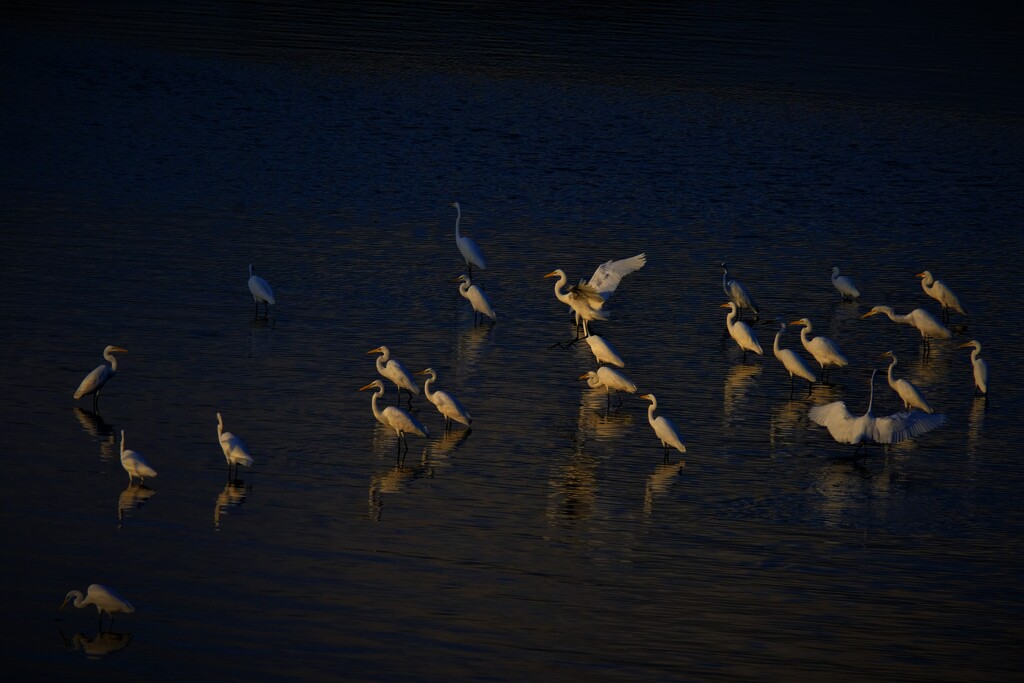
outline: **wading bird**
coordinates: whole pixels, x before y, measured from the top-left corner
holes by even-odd
[[[118,363],[115,353],[127,353],[125,349],[112,345],[107,345],[103,352],[104,359],[108,361],[110,365],[99,365],[84,378],[75,392],[73,397],[77,400],[92,393],[94,411],[97,409],[101,390],[110,379],[117,373]]]
[[[737,280],[729,277],[728,269],[726,263],[722,261],[721,266],[723,273],[722,280],[724,292],[729,299],[737,305],[739,319],[742,319],[742,309],[750,310],[756,320],[758,316],[758,309],[746,288]]]
[[[139,478],[140,483],[144,483],[145,477],[157,477],[157,473],[138,452],[125,448],[125,430],[121,430],[120,459],[122,466],[129,475],[129,485],[133,484],[135,477]]]
[[[401,390],[406,390],[409,394],[410,405],[412,395],[419,395],[420,390],[411,374],[396,360],[390,358],[390,349],[386,346],[381,346],[367,352],[369,354],[378,353],[382,354],[376,359],[376,367],[379,374],[388,379],[398,388],[398,404],[401,400]]]
[[[580,339],[579,333],[581,325],[585,328],[588,321],[595,320],[605,321],[609,319],[609,314],[603,310],[604,299],[594,288],[587,284],[581,284],[572,287],[564,293],[561,289],[567,285],[568,279],[564,271],[560,269],[556,269],[545,275],[544,278],[555,277],[559,278],[554,285],[554,293],[557,299],[571,308],[576,315],[577,328],[576,338],[569,343],[574,343]]]
[[[907,314],[896,314],[890,306],[875,306],[861,317],[865,319],[877,314],[884,314],[891,320],[897,323],[910,325],[917,329],[922,337],[923,349],[926,356],[930,350],[930,338],[936,338],[947,339],[952,337],[952,332],[944,326],[927,311],[919,308],[913,310]]]
[[[406,435],[411,433],[425,438],[429,433],[426,427],[410,414],[401,408],[393,406],[387,406],[383,410],[379,409],[377,404],[378,398],[384,395],[385,387],[381,380],[375,380],[358,390],[361,391],[375,388],[376,390],[372,397],[371,402],[372,411],[376,419],[382,424],[394,430],[398,438],[398,446],[400,455],[403,444],[408,451]]]
[[[610,409],[610,392],[615,389],[619,407],[622,403],[620,392],[634,394],[637,390],[636,384],[614,369],[604,366],[599,366],[596,371],[589,371],[577,378],[581,380],[586,379],[588,386],[595,389],[604,386],[606,390],[607,405]]]
[[[461,207],[459,201],[454,201],[449,205],[457,209],[457,216],[455,224],[455,237],[457,246],[460,252],[463,257],[470,276],[472,275],[472,268],[475,264],[481,271],[486,269],[484,258],[480,249],[477,245],[470,237],[461,235],[460,231]]]
[[[798,376],[808,381],[809,385],[808,390],[809,395],[817,378],[813,372],[799,355],[794,350],[781,348],[780,343],[780,339],[786,328],[786,324],[780,320],[780,329],[775,336],[773,348],[775,357],[780,361],[790,375],[791,381],[791,398],[793,393],[795,376]]]
[[[584,330],[585,334],[584,339],[590,348],[598,363],[607,363],[619,367],[625,367],[624,362],[610,343],[605,340],[602,336],[590,333],[587,321],[584,321]]]
[[[839,443],[857,444],[858,448],[855,453],[859,452],[864,443],[891,444],[901,442],[927,432],[943,424],[946,418],[945,414],[929,414],[915,410],[897,413],[884,417],[875,417],[872,412],[874,379],[878,369],[873,369],[871,375],[869,401],[867,410],[863,416],[854,416],[848,411],[844,402],[840,401],[813,407],[809,411],[808,416],[812,421],[827,428],[832,437]]]
[[[110,625],[112,625],[115,612],[132,613],[136,610],[131,604],[112,589],[100,584],[92,584],[88,586],[85,596],[78,590],[70,590],[58,610],[62,612],[66,605],[70,602],[77,608],[82,608],[93,605],[97,608],[101,627],[104,613],[110,616]]]
[[[947,285],[941,281],[934,279],[930,271],[926,270],[915,275],[921,279],[921,286],[925,293],[940,303],[942,308],[941,314],[943,322],[948,322],[950,315],[949,311],[953,310],[963,315],[967,315],[958,298]]]
[[[858,299],[860,294],[853,281],[850,277],[844,275],[840,275],[840,270],[837,266],[833,266],[831,272],[831,281],[834,287],[841,295],[843,301],[850,301]]]
[[[832,366],[843,367],[848,365],[848,360],[841,352],[833,340],[824,336],[809,338],[809,334],[812,330],[812,324],[808,318],[802,318],[789,323],[803,326],[800,332],[801,340],[804,347],[815,359],[821,367],[821,384],[827,384],[829,375],[828,369]]]
[[[989,369],[986,361],[980,357],[982,347],[979,341],[973,340],[959,346],[960,348],[973,347],[970,357],[973,368],[973,374],[975,391],[975,395],[988,395],[988,389]]]
[[[427,368],[415,374],[420,375],[429,375],[424,384],[423,390],[426,397],[437,409],[443,415],[445,422],[445,433],[449,432],[452,420],[461,423],[467,427],[471,427],[472,419],[470,414],[454,396],[443,390],[431,391],[431,384],[437,380],[437,372],[431,368]]]
[[[648,421],[664,448],[664,456],[667,461],[670,446],[675,448],[682,453],[686,453],[686,447],[682,442],[674,425],[669,419],[663,416],[655,417],[654,413],[657,407],[657,400],[653,393],[640,395],[640,398],[650,401],[651,404],[648,409]]]
[[[255,317],[259,317],[259,311],[260,303],[263,303],[265,307],[265,317],[269,318],[269,306],[275,304],[276,300],[270,285],[261,277],[255,274],[254,270],[254,266],[250,263],[249,272],[248,287],[254,299],[256,310]]]
[[[749,350],[759,355],[763,355],[763,350],[752,329],[745,323],[737,319],[738,310],[736,302],[730,301],[721,305],[722,308],[729,308],[730,310],[726,318],[726,324],[729,334],[743,352],[743,361],[745,364],[745,354]]]
[[[646,264],[646,255],[642,253],[632,257],[619,260],[610,260],[599,265],[589,280],[581,280],[578,286],[587,286],[600,296],[602,301],[592,300],[594,307],[600,309],[603,305],[603,301],[607,301],[615,291],[621,281],[625,276],[638,270]]]
[[[481,289],[471,281],[468,275],[464,274],[452,281],[461,283],[459,287],[460,294],[469,301],[474,312],[474,323],[475,325],[478,313],[482,322],[484,315],[496,321],[496,315],[488,299]]]
[[[253,466],[253,459],[249,453],[245,444],[241,439],[229,431],[224,431],[224,425],[221,413],[217,411],[217,430],[219,442],[227,462],[228,468],[228,475],[230,479],[232,466],[234,466],[236,477],[238,465],[249,467]]]
[[[908,380],[903,378],[895,379],[893,371],[897,364],[898,360],[896,354],[890,350],[881,355],[892,359],[888,368],[887,377],[889,386],[897,393],[903,402],[905,409],[916,408],[931,415],[934,411],[918,388]]]

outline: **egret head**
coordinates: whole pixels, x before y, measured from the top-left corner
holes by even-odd
[[[806,318],[800,318],[802,319],[795,320],[789,323],[791,325],[797,325],[810,326],[810,321]]]
[[[598,377],[596,371],[589,371],[578,377],[579,380],[589,379]]]
[[[639,396],[639,398],[653,402],[655,400],[655,396],[653,394],[649,393],[647,394],[643,394]]]
[[[834,276],[839,274],[839,268],[836,266],[832,266],[831,271],[832,275]]]
[[[118,346],[114,345],[109,345],[105,348],[104,353],[127,353],[127,350]]]
[[[878,314],[890,314],[894,311],[891,307],[882,305],[879,305],[874,307],[869,311],[860,317],[863,319]]]
[[[928,279],[928,280],[932,279],[932,275],[929,270],[925,270],[916,274],[915,277],[926,279]]]
[[[980,352],[981,350],[981,343],[975,340],[970,341],[962,344],[957,347],[962,348],[972,347]]]
[[[62,612],[66,605],[70,602],[75,598],[82,598],[82,592],[75,590],[73,590],[68,592],[66,596],[60,606],[59,611]]]
[[[457,201],[453,201],[449,203],[449,206],[458,209],[460,209],[460,203]]]
[[[388,350],[386,346],[381,346],[367,352],[367,354],[371,354],[378,353],[387,354]]]
[[[436,373],[434,369],[428,367],[428,368],[425,369],[419,372],[415,373],[417,375],[430,375],[436,377]]]
[[[560,269],[556,269],[543,276],[544,278],[555,277],[565,278],[565,272]]]
[[[451,281],[454,282],[464,282],[471,285],[471,281],[468,275],[462,274],[456,278]]]
[[[730,301],[720,305],[720,308],[729,308],[733,311],[735,312],[736,310],[736,305],[734,302]]]
[[[374,380],[366,385],[360,388],[359,391],[367,390],[372,388],[383,389],[383,382],[380,380]]]

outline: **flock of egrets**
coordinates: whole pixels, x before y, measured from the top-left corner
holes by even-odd
[[[601,263],[590,278],[570,286],[566,272],[557,268],[543,277],[555,277],[554,296],[570,308],[576,320],[576,337],[560,346],[586,341],[599,367],[578,377],[593,388],[605,388],[609,407],[613,393],[635,394],[638,386],[618,370],[626,365],[610,343],[590,329],[592,322],[609,320],[606,304],[624,277],[642,268],[647,261],[644,253],[633,257]],[[936,414],[919,389],[908,380],[893,375],[899,359],[891,350],[880,355],[890,358],[887,381],[903,402],[904,411],[877,418],[872,413],[876,370],[872,372],[868,407],[864,415],[851,414],[842,400],[810,408],[808,415],[813,422],[826,427],[836,441],[861,446],[866,443],[892,444],[918,436],[944,423],[945,415]],[[414,376],[427,376],[422,391],[442,416],[446,433],[457,422],[471,429],[472,414],[449,392],[432,388],[439,375],[430,367],[413,374],[391,356],[390,349],[383,345],[367,352],[376,355],[376,370],[382,376],[359,389],[374,390],[370,407],[376,420],[396,433],[400,458],[408,435],[428,436],[428,427],[401,406],[403,390],[411,397],[421,392]],[[808,395],[816,384],[828,384],[830,368],[849,365],[837,342],[822,335],[812,336],[813,326],[807,317],[787,323],[781,319],[774,340],[774,355],[790,375],[792,395],[797,377],[808,381]],[[942,323],[922,307],[900,316],[889,306],[875,306],[861,318],[884,314],[894,322],[911,325],[920,332],[924,354],[929,353],[931,340],[952,338],[952,333],[944,324],[952,313],[967,314],[952,289],[925,271],[918,273],[924,292],[940,303]],[[722,264],[722,287],[727,299],[726,330],[746,357],[746,352],[763,355],[763,349],[751,327],[741,319],[745,310],[756,318],[760,311],[745,286],[730,275],[726,262]],[[496,321],[496,314],[483,290],[471,281],[473,268],[487,269],[480,247],[460,231],[461,206],[453,201],[456,210],[455,237],[468,272],[455,277],[461,295],[469,301],[475,319]],[[110,588],[93,583],[85,595],[76,590],[68,592],[61,609],[71,601],[75,607],[96,606],[102,623],[104,613],[134,612],[132,605]],[[107,364],[98,366],[84,378],[74,395],[75,399],[91,396],[96,409],[102,389],[118,372],[117,354],[127,350],[110,344],[102,352]],[[670,419],[655,415],[658,405],[655,395],[649,391],[639,397],[650,402],[647,418],[667,457],[671,448],[684,453],[687,449]],[[231,477],[231,467],[252,466],[253,460],[242,440],[224,428],[223,416],[217,412],[217,434]],[[158,474],[137,451],[125,448],[125,430],[121,430],[120,459],[131,483]],[[249,266],[248,286],[255,305],[255,315],[269,317],[269,307],[277,303],[271,286]],[[988,394],[988,368],[978,341],[973,340],[959,346],[970,347],[976,396]],[[779,346],[787,325],[799,325],[802,346],[820,367],[817,374],[796,351]],[[860,294],[851,278],[832,267],[831,282],[844,300],[857,300]],[[386,394],[385,380],[395,385],[398,393],[396,405],[379,406]]]

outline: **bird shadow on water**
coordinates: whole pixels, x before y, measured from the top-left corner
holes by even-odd
[[[143,483],[132,483],[119,495],[118,504],[118,528],[124,528],[126,513],[133,511],[142,507],[150,498],[156,494],[156,491]]]
[[[433,477],[435,472],[434,464],[427,456],[426,448],[420,462],[412,466],[406,465],[404,456],[391,468],[373,475],[370,480],[368,493],[369,515],[373,521],[381,521],[383,512],[385,494],[396,494],[405,491],[408,482],[423,477]]]
[[[104,461],[112,460],[116,452],[116,431],[113,425],[107,423],[99,413],[76,406],[74,410],[75,416],[86,433],[100,442],[100,458]]]
[[[251,488],[246,486],[241,479],[228,480],[223,489],[218,495],[215,503],[214,516],[214,528],[220,530],[222,516],[226,514],[233,508],[238,508],[244,503]]]
[[[71,652],[81,650],[89,659],[98,659],[102,657],[126,649],[133,639],[133,634],[110,631],[99,631],[92,637],[80,632],[76,633],[70,638],[58,626],[58,631],[63,642],[65,650]]]

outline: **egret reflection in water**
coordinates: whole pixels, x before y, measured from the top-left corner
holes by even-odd
[[[370,481],[368,492],[369,513],[371,520],[381,521],[384,505],[384,496],[396,494],[403,492],[408,482],[425,476],[430,477],[434,476],[434,468],[431,462],[424,456],[416,466],[410,466],[401,461],[387,470],[373,475]]]
[[[654,471],[648,477],[646,481],[643,508],[645,516],[651,516],[656,498],[665,495],[677,481],[680,474],[685,467],[685,461],[681,460],[676,462],[664,463],[657,465]]]
[[[91,659],[96,659],[125,649],[131,642],[134,636],[130,633],[120,633],[112,631],[99,631],[92,637],[80,632],[76,633],[69,639],[62,630],[58,629],[67,651],[82,651]]]
[[[156,494],[156,491],[143,483],[136,482],[131,484],[120,493],[118,501],[118,514],[119,526],[123,526],[124,522],[125,514],[132,511],[140,508],[152,497]]]
[[[227,513],[230,509],[240,507],[245,501],[247,497],[249,489],[241,482],[236,480],[232,480],[227,482],[217,497],[214,510],[214,526],[219,530],[222,516]]]
[[[73,411],[83,430],[91,436],[100,442],[100,457],[102,461],[111,461],[118,452],[115,429],[111,424],[107,423],[99,413],[76,406]]]
[[[763,365],[759,364],[745,365],[741,364],[730,367],[723,384],[723,426],[728,427],[732,424],[734,415],[740,418],[744,417],[743,408],[749,401],[747,394],[753,386],[755,381],[762,373]]]

